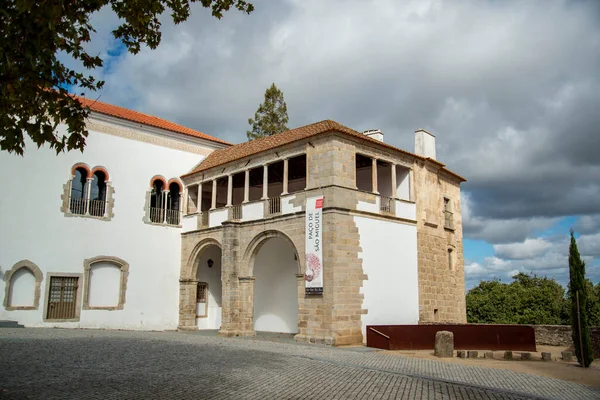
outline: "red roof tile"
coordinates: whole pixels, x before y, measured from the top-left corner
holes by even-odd
[[[82,105],[89,107],[91,111],[107,115],[142,124],[167,130],[185,135],[203,139],[217,143],[227,145],[232,144],[223,140],[160,118],[121,107],[105,103],[97,100],[93,100],[78,96],[73,96],[79,100]]]
[[[366,141],[421,159],[427,159],[423,157],[395,147],[371,138],[359,132],[331,120],[325,120],[319,122],[290,130],[274,135],[239,144],[227,148],[215,150],[211,153],[193,170],[189,173],[182,176],[188,176],[198,172],[203,171],[234,161],[304,139],[328,132],[335,131],[343,133],[357,138]],[[465,179],[443,168],[443,169],[464,181]],[[437,164],[444,165],[434,160],[431,160]]]

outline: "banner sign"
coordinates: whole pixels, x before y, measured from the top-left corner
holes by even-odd
[[[322,249],[323,240],[322,239],[322,219],[323,197],[308,198],[306,201],[306,251],[305,294],[323,294],[323,272]]]

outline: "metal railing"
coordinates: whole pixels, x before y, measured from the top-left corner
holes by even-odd
[[[84,198],[71,198],[70,201],[70,212],[73,214],[85,215],[87,211],[87,200]]]
[[[151,207],[150,210],[150,221],[154,223],[163,223],[164,221],[164,209],[162,208],[157,208]]]
[[[100,217],[104,216],[106,208],[106,201],[102,200],[90,200],[89,209],[89,214],[93,216]]]
[[[180,214],[179,210],[175,210],[167,209],[166,212],[166,218],[165,222],[170,225],[179,225],[180,223]]]
[[[444,227],[448,229],[454,229],[454,225],[453,214],[451,211],[445,210],[444,213],[445,218],[444,219]]]
[[[241,204],[239,205],[235,205],[231,207],[231,219],[235,221],[236,220],[241,220],[242,218],[242,206]]]
[[[201,215],[201,226],[204,227],[208,227],[209,223],[209,211],[203,211]]]
[[[269,215],[281,213],[281,198],[279,197],[275,197],[273,198],[269,198],[268,201],[268,213]]]
[[[392,211],[392,205],[393,199],[389,197],[385,196],[380,196],[380,211],[382,212],[391,213]]]

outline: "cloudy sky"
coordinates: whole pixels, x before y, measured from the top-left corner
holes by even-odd
[[[98,31],[90,47],[105,58],[105,68],[96,74],[107,82],[99,99],[162,117],[236,143],[244,141],[247,122],[262,100],[266,87],[275,82],[284,92],[292,127],[330,118],[357,130],[381,128],[387,142],[412,151],[415,128],[424,128],[437,135],[438,159],[469,180],[462,189],[467,288],[493,276],[507,282],[517,270],[551,276],[564,284],[568,279],[568,230],[575,227],[590,279],[600,282],[600,1],[508,1],[284,0],[278,1],[254,0],[256,10],[250,16],[231,10],[219,22],[201,7],[193,7],[190,20],[175,27],[164,15],[162,44],[154,51],[146,49],[134,56],[126,52],[109,34],[119,23],[109,9],[93,17]]]

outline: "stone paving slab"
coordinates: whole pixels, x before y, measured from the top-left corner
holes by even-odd
[[[311,345],[255,339],[223,338],[192,333],[107,331],[48,329],[3,329],[0,333],[0,399],[57,399],[62,398],[143,399],[160,398],[203,399],[389,399],[393,398],[444,399],[520,399],[529,398],[600,399],[600,391],[583,385],[508,371],[416,359],[377,352],[350,351],[318,345]]]

